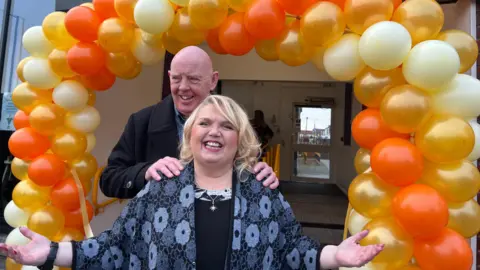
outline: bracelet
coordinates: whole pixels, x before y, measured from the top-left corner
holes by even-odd
[[[38,267],[39,270],[52,270],[54,267],[54,263],[58,253],[59,245],[57,242],[51,242],[50,245],[50,251],[44,264]]]

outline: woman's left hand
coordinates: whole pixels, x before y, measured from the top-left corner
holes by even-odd
[[[383,244],[364,246],[359,245],[359,241],[366,237],[368,234],[368,230],[365,230],[350,237],[345,240],[338,246],[336,251],[335,258],[340,267],[359,267],[363,266],[369,262],[377,255],[383,250],[384,246]]]

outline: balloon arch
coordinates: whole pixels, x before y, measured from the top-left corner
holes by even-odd
[[[100,123],[100,116],[95,106],[95,92],[109,90],[117,79],[134,79],[141,71],[143,65],[152,65],[162,61],[166,50],[174,54],[184,47],[206,42],[215,53],[241,56],[255,48],[256,53],[266,61],[279,61],[291,66],[300,66],[310,61],[338,81],[354,81],[354,92],[357,99],[368,108],[357,114],[352,124],[353,137],[360,147],[354,161],[358,175],[351,184],[348,194],[352,209],[346,224],[351,234],[366,228],[371,232],[360,244],[386,243],[385,250],[364,269],[407,269],[469,270],[473,260],[472,252],[466,239],[480,232],[480,208],[474,198],[480,188],[480,174],[472,162],[480,157],[480,125],[475,121],[480,112],[480,81],[464,73],[472,67],[478,55],[477,43],[469,34],[456,30],[443,31],[444,15],[439,3],[429,0],[326,0],[94,0],[92,4],[84,4],[65,12],[53,12],[45,18],[42,25],[29,28],[23,35],[23,46],[31,55],[20,62],[16,71],[22,83],[13,90],[12,100],[19,110],[14,119],[16,130],[9,140],[9,148],[15,157],[12,166],[13,174],[22,181],[14,188],[12,200],[5,209],[5,218],[12,227],[25,226],[54,240],[78,240],[93,236],[88,223],[93,217],[93,208],[85,197],[91,189],[91,180],[97,170],[97,161],[90,153],[95,144],[94,132]],[[9,236],[6,242],[18,244],[29,242],[15,229]],[[7,261],[8,267],[16,267],[12,261]]]

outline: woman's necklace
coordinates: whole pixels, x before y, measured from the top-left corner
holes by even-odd
[[[215,196],[213,197],[210,195],[208,190],[204,189],[199,187],[198,183],[195,181],[195,183],[197,187],[196,193],[196,198],[202,200],[211,202],[211,206],[209,208],[212,212],[216,211],[218,208],[215,204],[216,200],[220,197],[221,198],[222,197],[226,198],[226,194],[229,198],[228,193],[228,189],[223,192],[224,194],[213,195]],[[218,192],[213,192],[216,193]]]

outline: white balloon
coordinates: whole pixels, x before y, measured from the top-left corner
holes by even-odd
[[[440,88],[437,93],[433,96],[433,109],[435,114],[451,114],[463,118],[476,118],[480,113],[480,80],[477,79],[469,75],[463,74],[457,74],[453,80],[448,84]]]
[[[83,109],[87,106],[89,95],[88,90],[80,83],[74,80],[67,80],[60,83],[54,90],[52,96],[54,102],[61,107],[68,111],[79,111]]]
[[[368,223],[371,219],[365,217],[357,212],[353,209],[350,214],[349,219],[348,229],[351,235],[353,235],[363,231],[364,226]]]
[[[317,69],[318,70],[322,72],[326,70],[325,69],[323,62],[323,59],[326,48],[324,47],[317,47],[313,56],[311,59],[311,61],[315,66]]]
[[[96,144],[96,138],[94,134],[93,133],[89,133],[87,134],[86,135],[87,141],[87,145],[86,152],[91,152],[95,146]]]
[[[162,47],[157,47],[151,46],[147,44],[140,38],[136,38],[132,45],[131,49],[132,53],[138,61],[144,65],[153,65],[158,63],[164,60],[166,50]]]
[[[48,57],[55,47],[45,36],[43,30],[42,26],[33,26],[25,31],[22,38],[22,42],[24,47],[27,51],[31,55],[35,57]]]
[[[4,217],[7,224],[14,228],[22,226],[26,226],[30,213],[27,212],[21,209],[15,204],[13,200],[12,199],[7,205],[4,210]]]
[[[169,29],[173,22],[175,13],[173,8],[167,0],[139,0],[136,5],[134,11],[134,17],[135,21],[139,28],[148,33],[153,34],[159,34],[165,32]]]
[[[389,70],[400,66],[406,58],[412,46],[412,39],[407,29],[402,25],[396,22],[390,21],[383,21],[370,26],[362,35],[359,42],[359,52],[366,65],[367,65],[377,70]]]
[[[370,264],[368,264],[362,267],[356,268],[357,267],[350,268],[344,267],[340,267],[339,270],[375,270],[375,268]]]
[[[5,241],[5,244],[10,245],[17,245],[22,246],[28,244],[31,240],[26,237],[20,232],[19,228],[16,228],[10,232],[7,237]]]
[[[326,72],[333,78],[340,81],[349,81],[354,79],[365,66],[364,60],[360,57],[358,48],[359,44],[360,36],[356,34],[351,33],[345,34],[335,43],[325,50],[323,62]]]
[[[76,112],[71,112],[66,115],[65,123],[67,127],[71,128],[77,131],[84,133],[92,133],[97,129],[100,124],[100,115],[98,111],[93,107],[87,105],[83,110]]]
[[[474,132],[475,138],[475,143],[472,151],[467,158],[468,160],[473,161],[480,159],[480,124],[478,124],[476,119],[474,120],[470,120],[469,123],[472,128]]]
[[[39,89],[51,89],[57,86],[61,82],[62,78],[53,71],[50,66],[48,59],[38,58],[33,58],[27,62],[24,67],[23,70],[25,80],[32,86]]]
[[[403,74],[408,83],[410,84],[431,92],[435,92],[443,86],[451,82],[459,71],[460,65],[460,59],[458,54],[454,47],[446,42],[437,40],[428,40],[417,44],[411,50],[402,66]]]
[[[23,265],[25,266],[22,266],[21,270],[37,270],[40,269],[35,266],[29,266]],[[58,269],[60,268],[55,268],[55,267],[52,269]]]

